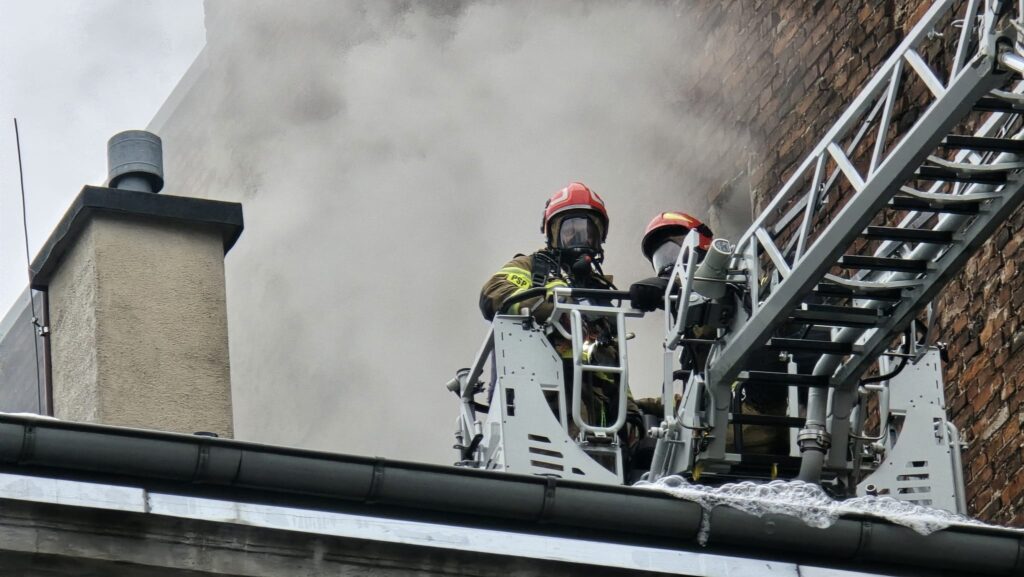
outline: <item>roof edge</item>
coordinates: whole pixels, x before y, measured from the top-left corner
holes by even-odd
[[[590,538],[614,542],[643,542],[678,549],[886,572],[896,575],[936,575],[960,572],[978,575],[1012,575],[1024,570],[1024,534],[1009,529],[957,526],[925,536],[904,527],[873,518],[844,517],[827,529],[812,528],[794,517],[778,515],[755,516],[723,506],[710,511],[710,530],[706,549],[697,544],[703,513],[699,505],[657,491],[329,453],[231,440],[62,421],[53,419],[0,414],[0,470],[25,475],[92,480],[100,476],[136,486],[159,485],[183,494],[203,495],[209,491],[227,491],[235,498],[269,502],[291,497],[315,499],[319,506],[388,516],[485,527],[500,527],[516,532]]]

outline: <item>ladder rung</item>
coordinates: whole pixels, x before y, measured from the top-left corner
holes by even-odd
[[[614,374],[620,374],[623,372],[623,368],[611,366],[587,365],[585,364],[581,366],[582,371],[587,372],[602,372]]]
[[[736,380],[757,386],[785,386],[808,387],[822,388],[831,386],[830,385],[828,376],[823,376],[800,374],[782,373],[766,371],[759,371],[752,370],[741,372]]]
[[[773,349],[791,351],[808,351],[819,352],[823,354],[850,354],[854,351],[852,343],[817,340],[786,338],[772,337],[765,347]]]
[[[940,230],[922,229],[876,226],[869,226],[861,236],[864,238],[876,240],[888,240],[909,242],[948,243],[952,242],[953,238],[953,232]]]
[[[1005,152],[1024,152],[1024,141],[1020,140],[988,137],[979,137],[963,135],[948,135],[940,146],[949,149],[962,149]]]
[[[845,255],[839,258],[838,266],[849,269],[893,271],[922,273],[927,271],[928,264],[928,260],[891,258],[856,255]]]
[[[782,427],[787,427],[792,428],[804,426],[806,419],[797,417],[793,417],[769,415],[760,415],[738,414],[730,413],[730,422],[734,424]]]
[[[1024,113],[1024,109],[1014,107],[1012,103],[999,98],[989,96],[983,97],[977,101],[973,107],[975,111],[992,112],[1004,112],[1020,114]]]
[[[946,203],[938,201],[927,201],[915,198],[904,196],[894,196],[891,200],[889,206],[894,209],[903,210],[910,210],[922,212],[929,212],[974,215],[979,213],[979,202],[952,202]]]
[[[830,305],[806,304],[804,308],[791,311],[790,320],[805,324],[813,324],[827,326],[854,327],[872,327],[878,325],[880,318],[878,309],[870,308],[850,307]]]
[[[1003,172],[974,172],[963,170],[955,170],[941,167],[925,166],[921,166],[913,178],[924,180],[934,180],[948,182],[960,182],[990,184],[1005,184],[1007,180],[1007,175]]]
[[[835,283],[818,283],[816,289],[811,293],[819,296],[829,298],[845,298],[868,299],[889,302],[897,302],[903,299],[903,294],[902,289],[894,288],[875,289],[871,290],[857,289],[836,284]]]
[[[851,307],[839,305],[808,303],[802,306],[802,310],[827,313],[856,315],[864,317],[876,318],[879,314],[879,310],[875,308],[857,307]]]

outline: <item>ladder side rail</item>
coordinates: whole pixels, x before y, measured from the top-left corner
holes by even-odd
[[[1000,112],[996,112],[989,115],[972,136],[979,137],[1005,137],[1005,131],[1017,115]],[[909,211],[898,223],[897,228],[919,228],[935,215],[931,211]],[[890,257],[899,249],[905,245],[907,241],[891,240],[884,240],[872,254],[876,257]],[[959,163],[972,162],[980,166],[984,165],[985,155],[969,149],[961,149],[954,156],[954,162]],[[863,282],[895,282],[889,272],[865,270],[854,277]],[[952,193],[944,193],[944,196],[978,195],[978,185],[967,183],[957,183]],[[936,180],[924,193],[929,194],[936,194],[948,183]],[[1024,87],[1024,82],[1016,82],[1010,94],[1019,95]],[[858,299],[858,306],[868,306],[869,300]]]
[[[807,210],[808,204],[816,208],[825,201],[829,192],[842,172],[838,168],[834,168],[829,174],[827,179],[819,190],[817,195],[812,194],[808,191],[795,202],[785,215],[772,225],[770,232],[773,237],[779,234],[798,216]],[[861,122],[860,126],[848,145],[843,150],[846,155],[852,154],[860,144],[861,140],[866,136],[876,117],[886,103],[886,99],[877,99],[874,106]],[[824,163],[827,159],[824,155],[817,158],[819,165]],[[791,239],[786,251],[788,255],[788,252],[795,239]],[[811,226],[807,221],[802,221],[802,225]],[[813,180],[818,180],[817,173]],[[894,85],[890,84],[888,91]]]
[[[763,210],[761,214],[741,237],[737,244],[742,245],[750,240],[757,228],[764,228],[767,221],[774,214],[790,199],[796,184],[818,158],[825,154],[832,143],[841,141],[865,111],[889,85],[892,79],[892,70],[901,63],[907,52],[929,37],[935,24],[948,12],[953,4],[953,0],[939,0],[932,5],[924,16],[898,46],[872,78],[866,86],[846,109],[839,119],[819,142],[786,183],[781,190]]]
[[[618,402],[616,422],[613,427],[615,435],[625,424],[627,416],[627,403],[629,395],[629,385],[628,350],[624,314],[616,314],[616,320],[617,342],[619,365]]]
[[[675,406],[675,380],[674,376],[675,372],[676,356],[673,351],[663,348],[662,360],[663,378],[662,396],[663,404],[662,426],[666,427],[670,427],[674,425],[677,418],[676,413],[677,409]]]
[[[804,198],[804,211],[803,218],[797,236],[796,252],[794,256],[794,262],[798,262],[801,260],[813,221],[813,216],[814,212],[817,208],[820,196],[819,188],[822,180],[826,162],[825,156],[820,156],[817,161],[814,174],[812,178],[810,189]]]
[[[582,352],[583,348],[582,337],[582,315],[579,310],[569,309],[571,343],[573,355],[572,363],[573,371],[571,408],[570,412],[573,420],[582,435],[589,432],[593,433],[597,432],[585,422],[582,416]]]
[[[756,314],[760,306],[760,296],[761,292],[760,283],[761,276],[760,263],[757,250],[758,244],[755,236],[751,236],[749,240],[736,246],[742,247],[742,258],[746,265],[747,286],[749,291],[750,299],[750,312],[746,320]]]
[[[880,135],[887,134],[901,79],[903,60],[910,62],[923,81],[930,84],[935,95],[940,97],[944,87],[931,70],[914,50],[910,49],[902,60],[898,60],[893,68],[885,98],[878,99],[874,107],[862,122],[860,128],[847,147],[843,151],[847,156],[853,152],[867,132],[878,113],[882,109],[883,115],[876,133]],[[831,173],[822,189],[816,195],[810,192],[799,199],[771,228],[772,235],[778,235],[803,211],[804,216],[797,234],[790,238],[783,250],[783,254],[790,254],[796,244],[796,252],[793,257],[793,262],[797,263],[803,252],[803,244],[813,222],[809,216],[817,206],[818,202],[824,199],[835,182],[841,171],[837,167]],[[957,46],[957,54],[950,76],[952,80],[963,67],[972,32],[976,29],[975,20],[978,7],[977,0],[971,0],[972,4],[966,9]],[[868,172],[869,176],[874,174],[886,143],[885,139],[876,137]],[[972,151],[962,151],[956,155],[959,162]],[[819,177],[816,169],[811,191],[815,191]],[[827,159],[823,156],[818,158],[819,166]],[[942,183],[937,183],[932,189],[937,189]]]
[[[853,195],[806,252],[799,266],[795,267],[787,278],[780,282],[746,323],[737,330],[725,345],[716,365],[711,368],[709,376],[713,382],[731,382],[741,370],[741,364],[758,345],[781,323],[799,300],[835,262],[841,253],[894,194],[894,184],[908,180],[927,155],[962,116],[973,101],[997,85],[999,79],[992,73],[993,59],[983,55],[974,59],[950,85],[945,96],[932,104],[888,155],[861,191]]]
[[[943,215],[931,230],[957,232],[970,218],[976,218],[975,224],[986,218],[984,213],[980,216],[948,214]],[[921,243],[907,256],[907,260],[933,260],[947,249],[942,245],[927,243]],[[880,284],[896,282],[913,279],[917,273],[893,272],[878,272],[878,278],[872,280]],[[836,340],[843,342],[852,342],[858,340],[866,331],[862,329],[850,327],[837,332]],[[963,194],[972,194],[992,192],[999,186],[976,184],[965,190]],[[883,306],[881,302],[868,300],[860,305],[871,308]],[[1004,162],[1017,156],[1005,153],[996,158],[996,162]],[[1006,192],[1010,188],[1006,187],[1002,193],[992,200],[999,201],[1006,198]],[[873,362],[869,355],[862,355],[863,359],[860,363]],[[831,367],[832,372],[839,365],[835,365]],[[829,370],[822,367],[822,374]],[[824,366],[824,361],[818,363]],[[816,366],[816,372],[820,369]]]
[[[887,344],[884,328],[903,326],[909,323],[921,303],[930,301],[962,267],[974,251],[979,248],[1021,203],[1024,198],[1024,178],[1019,177],[1005,186],[1003,198],[992,200],[986,211],[976,216],[974,221],[963,233],[963,240],[948,249],[934,264],[938,272],[928,278],[915,290],[915,301],[906,300],[896,307],[890,317],[891,321],[878,328],[864,344],[864,353],[859,360],[852,360],[833,376],[837,385],[846,384],[857,379],[865,367],[868,358],[879,355]],[[959,215],[950,215],[950,222]],[[889,335],[896,331],[888,330]],[[911,258],[915,258],[916,254],[912,253]]]
[[[974,136],[983,137],[990,137],[1000,132],[1013,115],[1002,112],[996,112],[989,115],[979,129],[975,131]],[[932,217],[934,213],[917,211],[911,211],[902,218],[897,226],[901,228],[917,228]],[[881,243],[873,255],[877,257],[888,257],[905,242],[887,240]],[[974,152],[970,150],[964,149],[957,152],[954,156],[955,162],[961,163],[967,161]],[[937,193],[946,183],[937,180],[926,192]],[[1017,82],[1012,90],[1013,94],[1019,94],[1024,88],[1024,82]],[[968,187],[958,187],[954,195],[965,194]],[[867,278],[880,276],[885,273],[876,272],[872,274],[868,274]]]
[[[883,135],[887,134],[896,100],[901,79],[902,71],[902,61],[899,61],[893,68],[888,89],[886,93],[884,108],[882,113],[882,117],[879,123],[878,134]],[[886,138],[880,137],[876,139],[867,173],[871,175],[875,173],[885,150]]]
[[[989,238],[996,229],[1024,199],[1024,180],[1019,180],[1004,187],[1004,198],[993,200],[987,211],[979,215],[963,234],[963,240],[949,248],[933,265],[937,270],[912,292],[914,298],[909,298],[898,304],[884,324],[876,328],[864,342],[864,354],[852,359],[840,368],[834,377],[837,386],[834,397],[831,434],[836,447],[845,448],[848,432],[848,424],[845,420],[849,413],[851,391],[855,390],[857,381],[870,362],[883,352],[888,345],[891,335],[911,322],[924,302],[930,302],[964,264],[974,251]],[[834,468],[845,467],[845,450],[831,452],[828,465]],[[948,230],[961,222],[967,217],[956,215],[946,215],[936,228],[942,227]],[[911,258],[922,257],[938,249],[933,245],[922,244],[912,253]],[[860,338],[851,331],[848,335],[840,334],[837,340]],[[830,370],[827,365],[822,368],[822,372]]]

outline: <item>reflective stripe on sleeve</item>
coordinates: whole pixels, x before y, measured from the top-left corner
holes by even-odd
[[[532,283],[530,271],[517,267],[506,267],[495,273],[498,275],[503,275],[505,279],[523,290],[531,287]]]

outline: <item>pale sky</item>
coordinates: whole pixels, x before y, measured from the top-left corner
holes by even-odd
[[[27,197],[30,250],[33,258],[83,184],[103,185],[106,173],[106,140],[121,130],[145,128],[205,43],[202,0],[61,0],[46,2],[0,0],[0,318],[5,314],[27,283],[13,117],[17,117],[20,131]]]

